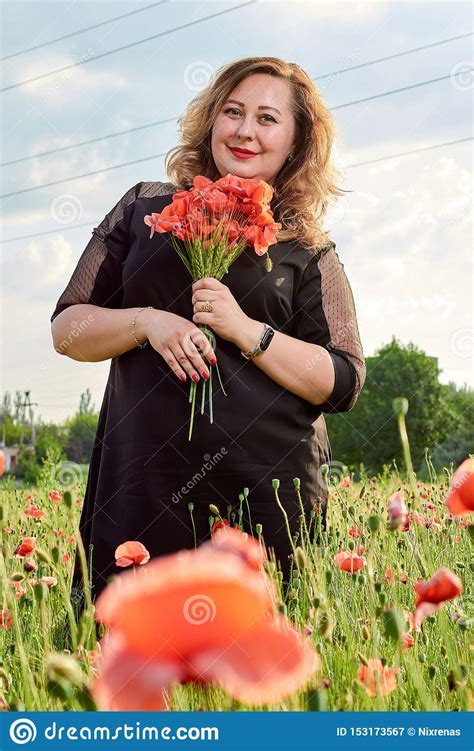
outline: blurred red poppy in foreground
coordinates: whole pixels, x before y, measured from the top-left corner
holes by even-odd
[[[458,468],[453,475],[450,489],[445,502],[449,510],[453,516],[458,516],[470,514],[474,512],[474,459],[470,459],[465,460]]]
[[[115,552],[116,566],[121,567],[126,567],[134,564],[141,565],[146,564],[150,559],[150,554],[144,545],[137,541],[127,541],[116,548]]]
[[[91,691],[99,709],[118,711],[155,711],[167,708],[164,692],[175,682],[215,683],[236,699],[250,705],[275,703],[301,688],[318,667],[318,658],[313,646],[276,610],[277,596],[272,582],[262,570],[263,549],[258,542],[235,529],[224,527],[210,540],[194,550],[186,550],[153,560],[144,568],[119,574],[101,594],[96,603],[96,619],[111,629],[101,643],[102,653]]]
[[[415,612],[414,614],[416,626],[418,625],[427,617],[441,608],[443,602],[453,599],[463,592],[463,586],[461,581],[453,572],[446,568],[440,568],[429,581],[420,581],[414,584],[414,589],[417,595]]]
[[[357,680],[364,688],[367,694],[372,697],[387,695],[397,688],[397,678],[398,668],[389,668],[383,665],[380,660],[371,658],[367,661],[369,665],[359,665]]]

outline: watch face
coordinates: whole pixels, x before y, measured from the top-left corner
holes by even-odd
[[[261,351],[265,351],[268,347],[274,335],[274,330],[271,328],[267,328],[262,338],[262,339],[260,346]]]

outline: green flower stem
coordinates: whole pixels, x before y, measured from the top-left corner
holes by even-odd
[[[20,666],[25,693],[27,697],[27,702],[26,710],[41,710],[41,706],[39,697],[32,673],[30,669],[26,655],[21,631],[19,623],[18,612],[16,598],[10,587],[3,554],[4,553],[0,552],[0,565],[2,577],[2,581],[4,585],[4,593],[9,611],[11,615],[15,638],[16,651],[19,657]],[[27,706],[30,702],[30,707]]]

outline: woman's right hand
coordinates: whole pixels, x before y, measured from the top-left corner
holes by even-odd
[[[213,366],[217,363],[216,355],[209,341],[200,328],[183,317],[163,310],[148,309],[142,313],[143,333],[151,345],[164,359],[172,370],[182,381],[186,381],[186,374],[196,382],[200,381],[200,376],[209,379],[209,372],[205,359]]]

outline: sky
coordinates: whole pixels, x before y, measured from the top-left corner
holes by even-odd
[[[450,144],[472,136],[472,35],[369,65],[374,61],[471,32],[471,4],[466,2],[342,2],[170,0],[166,2],[5,2],[1,4],[3,37],[2,87],[2,164],[2,184],[1,201],[3,224],[1,265],[2,309],[2,346],[1,391],[30,390],[37,416],[59,423],[77,410],[81,392],[90,387],[97,410],[101,404],[111,362],[81,363],[54,352],[49,319],[90,237],[91,231],[129,188],[140,181],[167,180],[163,155],[180,141],[176,120],[222,64],[250,55],[273,55],[301,65],[315,81],[335,118],[338,136],[333,155],[344,176],[342,186],[346,191],[324,220],[352,288],[364,354],[369,357],[395,336],[403,345],[411,342],[439,362],[441,382],[472,385],[473,322],[472,255],[472,141]],[[170,122],[40,157],[36,155],[169,118]],[[376,95],[439,78],[443,80],[380,97]],[[106,56],[99,56],[156,34],[160,36]],[[141,12],[103,24],[135,9]],[[74,69],[42,77],[71,64]],[[21,55],[7,56],[40,45]]]

